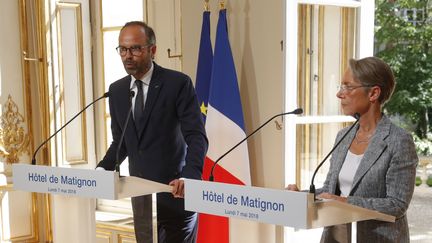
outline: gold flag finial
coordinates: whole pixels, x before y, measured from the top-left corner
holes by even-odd
[[[226,1],[222,0],[219,2],[220,8],[221,10],[225,9],[225,2]]]
[[[205,0],[204,6],[204,10],[206,11],[210,11],[209,2],[209,0]]]

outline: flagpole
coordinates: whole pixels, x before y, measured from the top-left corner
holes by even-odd
[[[219,2],[220,8],[220,10],[226,9],[225,5],[225,1],[223,0]]]
[[[206,11],[210,11],[209,4],[209,0],[205,0],[204,6],[204,10]]]

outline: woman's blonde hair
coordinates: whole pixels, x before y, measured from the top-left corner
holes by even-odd
[[[389,100],[394,90],[395,86],[395,79],[392,71],[388,64],[376,57],[368,57],[361,59],[349,59],[349,67],[352,72],[354,79],[359,82],[363,85],[368,86],[379,86],[381,89],[381,93],[378,100],[382,105]]]

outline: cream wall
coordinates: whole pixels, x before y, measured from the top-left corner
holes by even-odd
[[[284,98],[283,62],[284,58],[281,43],[284,37],[284,1],[280,0],[267,1],[247,0],[237,1],[226,1],[229,37],[236,67],[246,125],[246,133],[250,133],[275,114],[283,112]],[[283,188],[284,184],[283,137],[283,130],[277,130],[274,122],[271,122],[248,141],[251,169],[252,185],[271,188]],[[182,4],[182,37],[183,71],[189,75],[195,80],[198,51],[204,1],[184,0]],[[257,224],[252,222],[240,221],[231,231],[232,237],[230,242],[282,242],[279,236],[279,228],[269,224]],[[218,1],[210,1],[211,21],[211,33],[213,48],[219,9]]]
[[[21,54],[19,26],[19,14],[18,1],[14,0],[2,0],[0,3],[0,30],[2,34],[0,41],[0,104],[4,105],[9,95],[10,95],[19,108],[20,113],[24,115],[24,103],[23,88],[22,69],[20,52]]]

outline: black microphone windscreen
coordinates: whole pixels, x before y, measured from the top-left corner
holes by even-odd
[[[358,120],[360,117],[360,115],[357,111],[354,115],[354,118]]]
[[[135,93],[132,89],[130,92],[130,96],[132,99],[135,95]]]
[[[302,108],[298,108],[292,112],[294,113],[292,114],[298,114],[296,115],[301,114],[303,113],[303,109]]]

